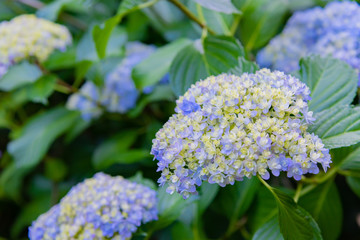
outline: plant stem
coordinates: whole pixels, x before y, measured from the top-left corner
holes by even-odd
[[[193,21],[197,23],[200,27],[204,29],[204,28],[208,29],[206,30],[213,35],[217,34],[211,29],[203,22],[198,19],[186,6],[177,0],[168,0],[172,3],[177,7],[188,17]]]
[[[197,12],[199,16],[201,22],[205,23],[206,21],[204,17],[201,5],[197,4],[196,3]],[[202,32],[201,38],[202,44],[204,44],[204,40],[207,36],[208,30],[207,28],[204,28],[203,27]]]
[[[234,20],[231,26],[230,31],[231,36],[234,36],[235,33],[242,17],[242,14],[239,14],[235,16],[234,19]]]
[[[59,19],[60,19],[68,23],[81,30],[86,30],[87,28],[87,24],[80,20],[67,13],[64,12],[59,15]],[[45,4],[37,0],[16,0],[19,2],[23,4],[31,7],[36,9],[40,9],[44,7],[45,5]]]
[[[297,187],[294,197],[294,201],[297,203],[299,199],[300,195],[303,185],[303,184],[301,181],[297,186]]]

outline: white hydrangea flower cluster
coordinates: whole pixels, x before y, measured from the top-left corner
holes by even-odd
[[[9,21],[4,21],[0,23],[0,77],[5,74],[10,66],[14,64],[30,57],[36,57],[41,62],[47,59],[50,54],[56,49],[63,51],[72,41],[72,39],[70,34],[66,27],[54,23],[46,20],[38,18],[34,15],[21,15]]]
[[[177,191],[185,198],[197,193],[196,186],[200,186],[203,180],[224,186],[237,180],[241,181],[245,176],[249,178],[257,174],[266,179],[270,178],[269,170],[277,177],[281,171],[287,172],[287,176],[300,180],[302,175],[308,173],[318,174],[319,170],[318,164],[322,165],[325,171],[331,162],[329,151],[318,137],[307,132],[307,127],[313,121],[312,112],[308,111],[309,90],[307,86],[295,78],[278,71],[272,72],[267,69],[263,69],[254,74],[244,74],[240,77],[226,74],[210,77],[193,85],[186,93],[177,100],[176,112],[156,135],[153,141],[152,153],[158,161],[158,171],[162,172],[159,181],[160,185],[168,184],[167,192],[171,194]]]

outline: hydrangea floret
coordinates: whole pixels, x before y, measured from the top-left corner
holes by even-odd
[[[270,176],[269,171],[275,176],[279,176],[281,171],[286,172],[288,177],[300,180],[303,174],[311,173],[315,174],[319,173],[319,164],[326,170],[331,162],[329,151],[317,136],[306,131],[309,124],[313,122],[312,112],[308,110],[309,88],[296,78],[278,71],[271,72],[267,69],[262,69],[253,74],[244,73],[241,77],[233,75],[224,74],[217,76],[212,76],[195,84],[182,96],[177,100],[176,112],[156,134],[151,152],[158,161],[158,171],[162,171],[158,182],[161,186],[168,183],[167,192],[171,194],[175,192],[182,194],[184,198],[197,193],[196,186],[200,186],[203,180],[223,186],[240,181],[245,177],[249,178],[257,174],[267,180]]]
[[[9,67],[21,61],[30,57],[34,57],[40,62],[45,61],[52,52],[56,49],[63,51],[65,50],[67,45],[71,44],[72,40],[71,36],[67,28],[44,19],[38,18],[34,15],[21,15],[14,18],[10,21],[4,21],[0,23],[0,77],[6,73]]]
[[[146,45],[139,42],[131,42],[126,44],[126,55],[123,61],[112,71],[105,77],[104,87],[98,87],[91,82],[86,82],[82,87],[78,93],[71,95],[66,106],[70,109],[78,110],[82,112],[82,117],[87,120],[100,116],[104,109],[109,112],[125,113],[136,106],[136,102],[139,95],[139,91],[136,88],[131,75],[134,67],[149,56],[150,54],[154,52],[156,48],[150,45]],[[152,90],[149,88],[145,90],[147,93]]]
[[[360,7],[358,3],[354,2],[345,1],[343,2],[331,2],[325,8],[317,7],[308,10],[296,12],[288,21],[282,33],[270,41],[269,45],[259,52],[257,58],[257,62],[263,67],[269,67],[289,73],[299,68],[298,63],[301,58],[311,54],[318,54],[324,56],[331,56],[345,61],[359,71],[360,67]]]
[[[117,239],[121,240],[130,239],[132,235],[142,223],[146,223],[157,219],[157,204],[156,191],[137,183],[126,180],[120,176],[114,177],[101,173],[97,173],[93,178],[88,179],[72,188],[68,194],[62,199],[60,203],[51,208],[48,212],[42,215],[35,221],[29,229],[29,236],[30,240],[52,240],[75,239],[87,239],[92,240],[99,239]]]

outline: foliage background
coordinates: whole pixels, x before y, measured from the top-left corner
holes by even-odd
[[[27,228],[36,217],[46,211],[54,204],[75,184],[99,171],[145,181],[143,177],[153,180],[146,183],[154,187],[159,175],[156,171],[156,164],[150,155],[151,142],[156,132],[173,112],[176,96],[184,92],[190,85],[184,79],[194,82],[209,75],[224,72],[242,73],[256,67],[248,61],[254,60],[255,53],[282,29],[286,21],[294,11],[327,4],[324,0],[234,0],[216,7],[216,11],[201,6],[205,1],[181,1],[193,14],[210,28],[205,36],[203,29],[169,1],[65,0],[46,1],[28,0],[0,0],[0,20],[8,20],[20,14],[31,13],[67,26],[72,34],[74,44],[65,52],[54,52],[44,64],[47,74],[37,81],[37,86],[29,85],[0,92],[0,148],[2,155],[0,162],[0,238],[9,239],[27,238]],[[257,179],[253,178],[222,189],[209,185],[203,186],[201,197],[185,202],[179,198],[171,198],[165,194],[160,194],[163,219],[154,229],[153,239],[204,239],[204,232],[209,238],[238,239],[278,239],[280,235],[275,217],[277,209],[271,193],[262,186]],[[104,77],[123,57],[123,45],[129,41],[138,41],[159,46],[159,51],[132,71],[134,80],[138,89],[157,83],[165,73],[170,72],[171,86],[156,87],[153,93],[141,96],[135,109],[124,115],[108,113],[91,122],[84,121],[77,112],[66,110],[64,106],[69,94],[86,80],[102,85]],[[311,213],[321,228],[324,239],[358,239],[360,219],[360,201],[359,144],[348,148],[340,148],[333,151],[334,161],[347,159],[348,165],[325,181],[299,200],[299,204]],[[272,186],[277,186],[293,196],[297,184],[283,176],[278,179],[272,179]],[[202,38],[205,53],[201,54],[190,42]],[[20,69],[10,80],[15,81],[33,75]],[[59,78],[67,84],[59,84]],[[232,65],[223,67],[225,62]],[[323,61],[317,59],[314,64]],[[109,35],[109,42],[104,41]]]

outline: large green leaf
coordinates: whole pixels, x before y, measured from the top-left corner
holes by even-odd
[[[238,65],[238,58],[244,56],[244,51],[240,43],[234,37],[218,36],[214,37],[210,36],[204,39],[203,45],[200,41],[196,41],[194,44],[187,47],[177,54],[170,67],[170,80],[173,91],[178,95],[182,95],[194,83],[211,75],[217,75],[224,72],[227,72]]]
[[[358,177],[349,177],[349,175],[346,179],[348,184],[355,194],[360,198],[360,178]]]
[[[280,232],[280,229],[277,215],[270,220],[261,226],[255,233],[252,239],[253,240],[282,240],[284,239]]]
[[[36,165],[44,156],[55,139],[62,134],[74,124],[79,118],[79,113],[75,111],[70,111],[61,107],[56,108],[45,112],[34,117],[29,121],[25,125],[21,131],[19,137],[9,143],[7,149],[9,153],[13,156],[17,166],[20,167],[31,167]]]
[[[277,204],[279,212],[278,211],[279,217],[280,231],[285,239],[289,240],[310,239],[314,240],[318,240],[322,239],[321,233],[319,228],[317,224],[310,214],[296,204],[292,198],[278,189],[273,188],[272,191],[275,197]]]
[[[202,6],[209,9],[217,12],[221,12],[229,14],[236,13],[241,13],[233,4],[231,1],[232,0],[210,0],[212,1],[204,0],[193,0]]]
[[[300,70],[299,72],[300,80],[306,84],[310,88],[312,100],[309,103],[309,109],[312,111],[318,112],[332,107],[350,104],[353,100],[356,94],[358,76],[355,70],[349,65],[343,61],[328,57],[325,58],[313,55],[300,60]]]
[[[239,57],[238,60],[238,65],[233,68],[229,70],[229,73],[239,76],[240,76],[244,73],[255,73],[258,69],[259,71],[259,66],[254,62],[252,62],[247,60],[243,57]]]
[[[56,81],[56,76],[52,75],[47,75],[40,77],[35,83],[31,84],[29,84],[17,90],[14,94],[24,94],[26,99],[27,99],[34,102],[45,104],[47,104],[47,99],[53,92],[55,87]]]
[[[342,212],[342,207],[339,194],[337,190],[336,186],[333,181],[328,181],[318,186],[313,190],[300,198],[298,204],[310,213],[318,224],[321,230],[324,240],[333,240],[338,239],[339,235],[341,231],[342,219],[343,219]]]
[[[20,63],[11,67],[10,68],[7,72],[0,80],[0,90],[9,91],[34,82],[40,77],[41,77],[42,73],[40,69],[37,66],[26,61],[24,61]]]
[[[72,47],[63,52],[61,51],[54,51],[49,57],[43,64],[46,69],[51,71],[65,69],[71,68],[75,66],[76,64],[76,48]]]
[[[244,179],[243,181],[239,181],[235,182],[235,184],[231,186],[227,186],[226,189],[221,189],[218,200],[219,205],[218,207],[220,211],[228,217],[231,221],[235,221],[239,219],[247,210],[254,199],[255,195],[257,192],[259,186],[259,182],[257,178],[252,178],[250,179]]]
[[[183,210],[187,205],[192,203],[192,201],[188,199],[189,200],[184,200],[181,195],[176,193],[171,195],[166,192],[166,186],[162,186],[164,187],[159,188],[157,192],[158,204],[158,214],[159,218],[156,222],[151,222],[148,224],[150,229],[153,231],[167,227],[169,225],[177,219],[181,214]]]
[[[171,63],[177,54],[179,52],[185,47],[189,45],[191,41],[187,39],[179,39],[162,47],[157,49],[154,53],[137,65],[136,65],[132,71],[132,77],[134,81],[137,88],[142,88],[156,84],[169,71]]]
[[[320,137],[327,148],[336,148],[353,145],[360,142],[360,107],[352,107],[347,105],[345,106],[338,106],[328,109],[316,114],[315,115],[316,120],[314,124],[310,126],[309,131],[314,133]]]
[[[239,26],[240,30],[240,38],[245,47],[245,49],[250,50],[262,47],[264,45],[278,32],[285,19],[288,9],[288,5],[286,0],[251,0],[250,7],[246,6],[247,10],[245,11]],[[243,3],[247,3],[247,1]]]
[[[138,162],[149,156],[148,150],[140,149],[130,149],[131,146],[135,141],[137,137],[137,131],[133,130],[127,130],[129,131],[124,131],[107,140],[103,143],[97,147],[93,155],[92,161],[96,169],[103,169],[108,167],[115,163],[129,164]]]
[[[96,25],[93,29],[92,34],[96,49],[99,58],[104,58],[106,54],[106,50],[108,42],[113,30],[117,24],[121,21],[124,16],[134,11],[144,8],[148,7],[156,3],[159,0],[125,0],[120,3],[117,15],[105,21],[105,22],[102,26]]]

